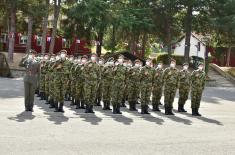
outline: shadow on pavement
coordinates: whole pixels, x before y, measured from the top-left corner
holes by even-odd
[[[195,118],[199,120],[203,121],[207,123],[210,123],[218,125],[223,126],[223,125],[220,121],[213,119],[202,116],[200,117],[190,115],[192,114],[186,113],[179,113],[186,116],[187,116],[191,118]],[[172,110],[175,112],[177,112],[177,110]]]
[[[63,115],[65,114],[61,113],[56,113],[55,114],[54,109],[50,109],[49,106],[50,105],[45,104],[45,100],[40,100],[36,97],[35,96],[35,100],[34,104],[39,107],[39,109],[43,110],[45,115],[49,116],[46,118],[50,121],[54,122],[54,124],[59,125],[63,123],[68,121],[70,119],[67,117]]]
[[[16,117],[8,117],[9,120],[14,120],[18,122],[24,122],[28,120],[32,120],[36,117],[31,113],[33,112],[25,112],[25,111],[21,113],[16,115]]]

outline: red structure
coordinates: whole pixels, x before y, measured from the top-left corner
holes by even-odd
[[[55,40],[54,52],[53,53],[55,54],[64,49],[68,51],[68,54],[73,55],[86,55],[91,53],[91,51],[88,47],[90,43],[89,42],[84,40],[80,40],[79,38],[73,38],[73,40],[71,41],[64,38],[60,36],[59,37],[57,36]],[[25,36],[20,33],[15,33],[15,41],[14,52],[17,53],[25,53],[27,40],[27,36]],[[40,36],[34,35],[33,35],[31,39],[32,43],[32,49],[33,49],[39,53],[41,53],[41,43],[42,39]],[[7,50],[7,45],[8,37],[6,33],[5,34],[1,34],[1,42],[3,42],[3,49],[6,50]],[[47,35],[46,40],[46,53],[48,53],[51,39],[51,35]]]

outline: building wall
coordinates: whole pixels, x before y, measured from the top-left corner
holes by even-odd
[[[195,38],[191,36],[191,41],[190,52],[190,56],[197,56],[203,58],[205,58],[206,46],[201,43],[200,44],[200,51],[196,51],[198,50],[196,46],[194,45],[198,45],[198,43],[199,41]],[[177,55],[182,55],[182,56],[184,55],[185,43],[185,38],[181,40],[176,46],[174,50],[174,54]]]

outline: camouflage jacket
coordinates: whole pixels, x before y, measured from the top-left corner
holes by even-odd
[[[179,89],[189,89],[190,87],[190,72],[187,70],[181,70],[179,73]]]
[[[166,86],[174,87],[177,88],[179,78],[179,74],[178,69],[169,67],[165,69],[163,73],[163,81]]]
[[[113,68],[114,77],[114,81],[117,82],[125,82],[126,70],[126,68],[122,65],[120,64],[116,66]]]
[[[94,63],[90,61],[91,62],[86,63],[84,66],[83,73],[85,80],[85,82],[98,82],[100,78],[100,72],[99,67],[97,63]]]
[[[156,87],[162,87],[163,85],[163,69],[156,68],[154,72],[153,81],[153,86]]]
[[[191,75],[191,84],[192,90],[203,90],[205,85],[205,72],[200,70],[194,70]]]
[[[152,86],[153,82],[154,68],[147,66],[143,66],[145,67],[142,67],[140,75],[141,78],[140,78],[142,86],[144,84],[151,84]]]
[[[102,83],[104,84],[108,84],[108,85],[112,83],[113,79],[113,70],[112,66],[104,66],[102,72],[101,76],[102,74],[101,79],[102,77]]]

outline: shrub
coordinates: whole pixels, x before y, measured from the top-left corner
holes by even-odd
[[[162,62],[164,64],[169,64],[168,55],[169,54],[165,53],[163,54],[159,54],[161,55],[157,56],[157,62]],[[175,59],[178,66],[179,65],[183,65],[184,61],[184,56],[176,55],[171,55],[171,58]]]

